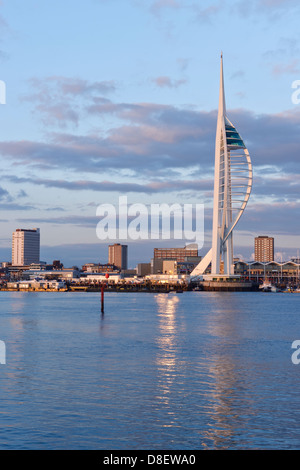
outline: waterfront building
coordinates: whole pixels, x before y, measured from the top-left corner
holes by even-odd
[[[298,285],[300,281],[300,264],[290,261],[280,263],[275,261],[267,262],[252,261],[252,262],[237,261],[235,264],[235,273],[239,275],[252,281],[261,282],[267,279],[271,282],[275,284],[286,283],[294,283]]]
[[[175,260],[169,259],[171,260],[163,260],[163,265],[162,270],[163,274],[168,274],[172,275],[177,274],[177,261]]]
[[[178,261],[174,259],[152,258],[151,263],[151,268],[150,273],[153,274],[175,274],[173,273],[182,274],[190,274],[194,270],[196,266],[199,262],[199,257],[188,257],[183,261]]]
[[[195,244],[191,244],[181,248],[154,248],[154,259],[175,260],[178,262],[183,262],[187,260],[189,258],[193,258],[193,259],[198,257],[198,246]]]
[[[12,236],[12,265],[19,266],[29,265],[33,263],[40,263],[40,231],[38,227],[33,229],[16,229]]]
[[[151,274],[145,276],[145,281],[149,281],[155,285],[163,284],[168,285],[176,285],[178,286],[183,285],[187,285],[189,281],[189,276],[185,274]]]
[[[223,72],[223,59],[221,54],[219,102],[215,146],[215,166],[214,189],[213,221],[212,234],[212,247],[191,274],[192,276],[203,275],[211,263],[211,274],[215,279],[219,276],[226,277],[234,276],[233,249],[233,231],[245,209],[250,196],[252,185],[252,166],[250,156],[245,144],[237,130],[227,116],[226,111]],[[221,271],[221,262],[223,259],[223,274]]]
[[[106,273],[120,271],[120,269],[113,264],[105,264],[97,263],[99,264],[93,263],[87,263],[82,266],[82,272],[93,273]]]
[[[139,263],[136,268],[136,272],[137,276],[142,277],[151,273],[151,263]]]
[[[49,280],[59,280],[57,279],[69,280],[69,281],[75,278],[79,277],[80,272],[78,270],[71,268],[65,268],[57,270],[39,269],[30,268],[21,272],[19,278],[26,280],[33,280],[37,278]]]
[[[59,280],[51,281],[37,280],[33,279],[33,280],[20,281],[16,282],[8,282],[6,287],[10,290],[29,291],[51,290],[55,290],[66,289],[66,282],[64,281]]]
[[[151,261],[150,266],[151,264],[150,274],[162,274],[163,272],[163,258],[152,258]]]
[[[274,238],[266,236],[257,236],[259,237],[255,237],[254,249],[255,249],[254,257],[255,261],[262,262],[270,262],[274,260]]]
[[[63,269],[63,264],[59,261],[61,260],[53,260],[52,267],[53,265],[53,269]]]
[[[100,283],[104,282],[108,284],[113,284],[119,282],[122,278],[121,274],[119,273],[109,273],[109,278],[106,277],[105,273],[87,273],[85,277],[80,277],[79,281],[82,283],[88,282],[91,283]]]
[[[128,245],[115,244],[113,245],[109,245],[108,262],[110,264],[112,264],[122,270],[126,270],[128,267]]]

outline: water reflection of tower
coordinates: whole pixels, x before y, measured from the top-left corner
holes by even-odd
[[[223,294],[215,293],[206,299],[211,305],[210,309],[211,313],[207,318],[207,327],[209,335],[214,339],[214,345],[207,359],[207,371],[211,384],[208,396],[209,404],[209,423],[208,428],[204,433],[204,440],[203,445],[219,449],[226,449],[234,447],[234,443],[238,440],[239,445],[243,446],[239,433],[239,429],[245,429],[247,423],[254,414],[254,398],[251,393],[251,383],[253,378],[248,368],[245,375],[246,366],[244,362],[245,356],[241,349],[245,339],[244,334],[245,330],[243,324],[241,298],[237,299],[234,295],[227,296],[225,304]]]
[[[177,326],[175,313],[179,302],[178,296],[174,294],[167,295],[163,294],[160,294],[156,296],[157,305],[158,303],[159,334],[157,338],[157,343],[159,350],[156,361],[158,373],[158,386],[160,395],[158,398],[165,404],[169,404],[169,397],[170,389],[176,377],[176,363],[177,357],[176,344]]]

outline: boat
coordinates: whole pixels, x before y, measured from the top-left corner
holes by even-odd
[[[273,285],[269,282],[265,282],[258,288],[264,292],[281,292],[281,290],[275,286]]]
[[[293,289],[293,288],[289,286],[285,286],[287,287],[282,291],[285,293],[292,293],[296,291],[294,290]]]

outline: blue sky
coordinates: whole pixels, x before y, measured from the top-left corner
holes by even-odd
[[[235,254],[250,260],[253,250],[253,236],[265,234],[274,236],[277,259],[294,257],[300,248],[299,221],[299,183],[300,167],[299,144],[300,106],[292,103],[292,82],[300,79],[300,4],[292,0],[219,1],[169,0],[43,0],[1,0],[0,5],[0,79],[6,83],[6,104],[0,106],[1,120],[0,149],[1,166],[0,201],[1,219],[0,259],[9,260],[11,256],[11,233],[18,227],[27,228],[39,226],[41,230],[42,258],[49,262],[59,257],[66,266],[88,262],[107,262],[107,243],[100,243],[96,236],[96,209],[99,204],[109,202],[117,205],[119,196],[127,194],[129,203],[203,203],[205,207],[205,244],[200,254],[204,254],[210,243],[215,131],[218,100],[220,51],[224,56],[224,75],[228,116],[238,128],[248,147],[254,167],[254,184],[249,204],[235,231]],[[157,243],[140,243],[134,247],[129,243],[129,265],[149,260]]]

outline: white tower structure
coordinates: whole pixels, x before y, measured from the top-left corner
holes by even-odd
[[[229,277],[234,275],[233,254],[233,230],[238,222],[246,206],[250,196],[252,185],[252,166],[249,153],[239,133],[226,115],[223,69],[223,59],[221,53],[220,81],[219,102],[215,147],[214,203],[213,210],[212,247],[191,274],[191,276],[203,275],[211,262],[211,275],[221,275],[220,269],[221,259],[223,259],[224,267],[224,271],[223,275]]]

